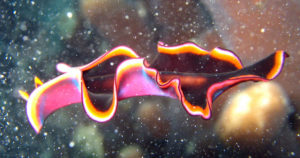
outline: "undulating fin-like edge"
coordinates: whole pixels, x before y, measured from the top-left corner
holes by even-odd
[[[212,103],[217,97],[229,88],[242,82],[249,81],[266,81],[271,80],[277,77],[283,68],[284,62],[288,54],[283,51],[278,51],[272,54],[268,57],[254,64],[244,68],[240,60],[233,52],[219,48],[207,51],[199,47],[193,43],[187,43],[176,46],[168,46],[159,41],[157,49],[159,53],[158,58],[150,63],[143,58],[141,58],[131,49],[125,46],[120,46],[102,55],[98,58],[90,63],[79,67],[72,67],[61,63],[57,65],[57,70],[63,74],[43,84],[39,78],[35,78],[36,89],[29,95],[24,91],[19,91],[20,96],[27,101],[27,115],[30,123],[37,133],[39,133],[46,118],[52,113],[61,108],[72,104],[81,102],[88,116],[92,119],[99,122],[104,122],[110,120],[115,114],[119,101],[133,97],[152,95],[150,96],[162,96],[179,100],[182,104],[185,110],[191,115],[204,117],[203,118],[208,120],[211,116]]]
[[[120,46],[106,53],[87,65],[78,68],[83,71],[82,84],[82,95],[83,101],[82,99],[83,106],[85,110],[89,117],[96,121],[100,122],[104,122],[109,120],[113,117],[115,113],[117,108],[118,98],[116,91],[116,83],[115,79],[117,75],[116,70],[120,63],[124,62],[126,60],[133,58],[139,58],[139,56],[131,49],[125,46]],[[106,97],[106,94],[102,94],[98,92],[104,89],[106,89],[113,95],[110,97]],[[107,109],[103,110],[97,108],[97,106],[101,108],[102,107],[108,107]],[[100,77],[104,77],[105,78],[98,83]],[[96,103],[101,104],[96,106]],[[98,87],[100,83],[102,86]],[[109,76],[106,79],[105,76]],[[96,93],[96,95],[90,95]],[[102,102],[97,101],[98,99]],[[92,69],[97,70],[93,71]]]
[[[173,46],[168,46],[161,42],[158,42],[157,49],[159,53],[158,58],[153,62],[152,62],[150,67],[155,68],[159,71],[172,71],[176,70],[178,72],[182,72],[205,73],[219,73],[232,71],[243,68],[243,66],[240,60],[237,55],[231,51],[219,48],[215,48],[211,51],[207,51],[201,48],[193,43],[186,43],[181,45]]]
[[[27,102],[27,106],[26,109],[28,118],[30,123],[37,133],[41,130],[44,120],[52,113],[57,110],[61,108],[72,104],[81,102],[81,89],[80,85],[81,79],[81,71],[74,71],[66,73],[53,79],[38,87],[31,93],[29,98]]]
[[[52,113],[61,108],[72,104],[79,103],[83,103],[85,110],[89,114],[89,110],[86,106],[85,90],[87,89],[83,80],[83,72],[95,67],[99,64],[111,58],[115,58],[121,56],[126,56],[130,58],[135,58],[139,57],[134,51],[129,48],[125,46],[120,46],[106,53],[90,63],[82,66],[76,67],[71,67],[63,63],[59,63],[56,67],[58,71],[63,73],[63,74],[43,84],[43,82],[37,77],[34,78],[35,85],[36,89],[29,95],[26,91],[19,90],[19,93],[22,98],[27,101],[26,110],[29,122],[37,133],[39,133],[42,127],[44,120]],[[100,118],[108,118],[104,116]],[[92,118],[92,115],[88,115]],[[94,120],[103,121],[96,119]],[[105,68],[102,69],[105,70]]]

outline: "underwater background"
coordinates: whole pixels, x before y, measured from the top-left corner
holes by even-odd
[[[159,0],[146,1],[138,0],[14,0],[1,0],[0,5],[0,119],[0,157],[131,157],[295,157],[300,156],[300,40],[300,0],[251,0],[247,1],[231,0],[226,1],[208,0],[177,0],[173,1]],[[36,134],[27,119],[25,108],[27,103],[18,95],[18,89],[30,92],[34,89],[34,75],[45,82],[59,75],[54,65],[63,62],[73,66],[84,65],[106,52],[119,45],[127,45],[140,55],[150,60],[155,57],[158,40],[172,46],[192,41],[208,51],[218,46],[234,51],[246,66],[256,62],[277,50],[287,51],[290,55],[279,77],[269,83],[258,83],[250,82],[244,83],[227,91],[213,103],[212,118],[208,120],[188,115],[179,101],[160,97],[140,97],[121,101],[114,117],[106,123],[98,123],[87,117],[81,104],[77,104],[61,109],[50,116],[45,122],[41,134]]]

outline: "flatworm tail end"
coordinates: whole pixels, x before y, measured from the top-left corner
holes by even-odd
[[[285,58],[289,57],[289,56],[286,52],[279,50],[281,51],[276,51],[276,52],[272,54],[258,62],[252,65],[247,67],[241,72],[240,71],[240,75],[254,75],[258,76],[267,80],[272,80],[276,78],[280,73],[281,72],[285,62]]]
[[[237,71],[233,73],[230,73],[224,74],[223,79],[222,81],[215,83],[210,86],[207,91],[207,103],[210,108],[212,106],[212,102],[221,94],[229,88],[233,86],[242,82],[251,81],[265,81],[272,80],[277,77],[280,73],[283,67],[285,62],[285,58],[289,56],[286,52],[282,51],[277,51],[264,59],[256,63],[243,69]]]
[[[285,58],[289,57],[289,54],[283,51],[277,51],[274,56],[274,65],[271,70],[267,75],[266,78],[270,80],[271,80],[277,77],[280,73],[284,65]]]

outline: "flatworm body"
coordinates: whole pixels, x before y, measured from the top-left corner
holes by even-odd
[[[57,70],[63,73],[63,74],[43,84],[38,78],[35,78],[36,88],[30,95],[23,91],[19,91],[21,96],[28,101],[26,109],[29,121],[37,133],[41,130],[43,123],[48,116],[56,110],[75,103],[82,103],[85,110],[89,117],[98,122],[104,122],[110,120],[115,114],[119,101],[133,97],[152,95],[150,96],[162,96],[177,99],[181,102],[186,111],[191,115],[200,116],[208,120],[211,116],[212,102],[227,89],[239,83],[247,81],[265,81],[274,79],[281,72],[285,58],[289,55],[283,51],[277,51],[264,59],[250,66],[244,68],[240,60],[233,52],[220,48],[216,48],[209,52],[192,43],[188,43],[176,46],[167,46],[160,42],[158,45],[158,57],[150,63],[126,46],[120,46],[104,54],[89,64],[77,67],[71,67],[65,64],[57,64]]]

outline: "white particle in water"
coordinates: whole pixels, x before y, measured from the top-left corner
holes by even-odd
[[[289,153],[293,156],[295,156],[295,153],[293,152]]]
[[[125,19],[128,20],[129,18],[129,16],[127,15],[125,15]]]
[[[118,133],[118,129],[115,129],[114,132],[116,135]]]
[[[71,12],[67,12],[67,16],[68,18],[72,18],[73,17],[73,13]]]
[[[26,31],[27,29],[26,23],[24,21],[22,24],[21,22],[20,28],[22,31]]]
[[[72,148],[75,146],[75,142],[73,141],[72,140],[69,144],[69,147]]]
[[[39,50],[36,50],[36,52],[39,56],[40,55],[43,53]]]
[[[23,36],[22,40],[23,38],[23,41],[28,41],[29,39],[29,37],[27,36]]]

